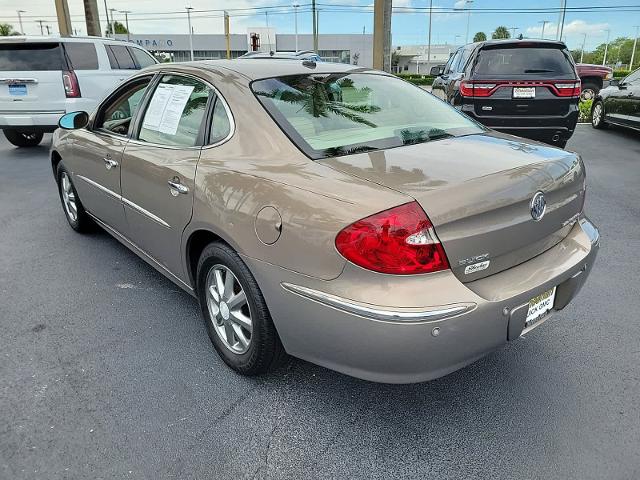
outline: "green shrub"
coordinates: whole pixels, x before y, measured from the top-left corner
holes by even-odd
[[[578,122],[591,122],[591,116],[592,100],[579,101],[579,117]]]
[[[613,72],[613,77],[619,79],[626,77],[631,72],[628,70],[618,70]]]
[[[399,73],[395,75],[415,85],[432,85],[434,77],[428,75],[412,74]]]

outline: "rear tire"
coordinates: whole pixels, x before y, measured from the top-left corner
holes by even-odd
[[[79,198],[76,190],[71,179],[71,176],[61,161],[57,167],[56,174],[56,178],[58,185],[58,189],[64,214],[71,228],[77,232],[82,233],[93,231],[94,225],[92,220],[86,212]]]
[[[595,99],[596,96],[600,89],[598,85],[594,83],[586,83],[582,85],[580,97],[581,101],[591,100]]]
[[[12,130],[8,130],[6,128],[3,132],[7,140],[15,146],[20,147],[34,147],[40,144],[43,138],[44,134],[41,132],[35,132]]]
[[[596,129],[602,129],[607,127],[607,124],[605,120],[605,116],[604,105],[602,100],[597,100],[593,105],[591,114],[592,118],[592,127]]]
[[[275,369],[285,362],[287,357],[258,284],[238,254],[224,243],[211,243],[202,251],[197,268],[197,291],[203,317],[210,339],[219,355],[228,366],[242,375],[251,376],[262,374]],[[238,298],[244,299],[236,302]]]

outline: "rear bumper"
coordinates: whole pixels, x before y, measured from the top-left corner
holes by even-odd
[[[65,111],[45,112],[39,112],[1,112],[0,117],[0,129],[11,129],[28,131],[51,132],[55,130],[58,126],[58,121],[61,116],[65,114]]]
[[[463,104],[462,111],[467,115],[486,126],[502,132],[536,140],[550,141],[557,134],[561,140],[568,140],[572,135],[578,120],[579,112],[577,105],[570,105],[569,112],[565,115],[535,116],[491,116],[477,115],[473,104]]]
[[[339,278],[329,281],[316,280],[251,258],[244,258],[260,285],[285,348],[290,354],[347,374],[368,380],[389,383],[405,383],[425,381],[445,375],[474,361],[511,339],[518,338],[523,330],[528,300],[557,285],[554,310],[561,310],[575,297],[589,274],[599,247],[599,232],[586,218],[582,218],[563,241],[543,254],[511,269],[467,284],[462,284],[449,271],[422,276],[396,276],[373,274],[348,263]]]

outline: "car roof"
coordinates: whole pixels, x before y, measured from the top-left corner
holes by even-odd
[[[537,39],[525,38],[521,39],[515,38],[517,39],[493,39],[480,42],[476,42],[468,45],[473,45],[481,47],[486,47],[484,46],[492,47],[496,46],[496,47],[504,45],[521,45],[525,44],[532,45],[540,45],[564,48],[566,47],[565,43],[560,41],[555,40]]]
[[[387,75],[383,72],[358,66],[340,63],[322,62],[315,62],[307,60],[281,59],[276,62],[267,62],[262,59],[243,58],[245,59],[221,60],[207,60],[191,62],[171,63],[164,63],[149,67],[144,70],[169,70],[185,66],[212,71],[231,70],[250,80],[300,74],[313,74],[371,72]]]
[[[123,40],[105,37],[89,36],[74,36],[70,37],[52,36],[28,36],[19,35],[17,36],[8,36],[0,37],[0,43],[20,43],[35,42],[39,43],[82,42],[92,41],[106,43],[104,42],[121,43],[140,48],[140,46],[132,42],[128,42]]]

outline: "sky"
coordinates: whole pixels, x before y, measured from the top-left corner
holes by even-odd
[[[107,0],[108,9],[130,10],[129,25],[132,33],[153,34],[188,33],[185,5],[193,7],[192,22],[195,33],[223,33],[223,21],[220,11],[196,12],[200,10],[230,9],[231,17],[231,32],[246,34],[249,27],[274,27],[277,33],[294,33],[294,4],[298,2],[298,33],[312,33],[310,0]],[[469,6],[472,10],[470,16],[467,10],[452,11],[453,8],[464,8],[465,0],[433,0],[433,7],[447,9],[434,14],[432,24],[432,43],[464,44],[467,37],[467,22],[469,22],[468,42],[478,30],[489,34],[500,24],[515,29],[515,34],[539,38],[543,21],[551,22],[545,25],[545,37],[554,38],[558,23],[558,13],[545,11],[512,13],[507,9],[540,9],[557,8],[561,0],[513,0],[505,7],[505,0],[475,0]],[[570,48],[579,48],[586,36],[585,49],[590,50],[606,41],[606,29],[611,30],[611,39],[620,36],[635,36],[635,25],[640,25],[640,0],[567,0],[568,7],[602,6],[617,7],[610,10],[581,12],[567,11],[563,38]],[[373,23],[372,0],[317,0],[319,7],[319,33],[372,33]],[[394,0],[395,9],[392,20],[392,41],[394,45],[427,44],[429,0]],[[22,9],[24,33],[34,35],[41,33],[36,19],[42,19],[57,33],[54,0],[0,0],[0,23],[10,23],[19,29],[16,10]],[[86,33],[82,0],[68,0],[73,26],[81,36]],[[106,22],[104,15],[104,0],[97,0],[103,27]],[[124,13],[115,12],[115,19],[124,23]],[[245,10],[253,7],[274,7],[266,10]],[[625,6],[636,6],[636,11],[624,11]],[[495,9],[483,12],[479,9]]]

